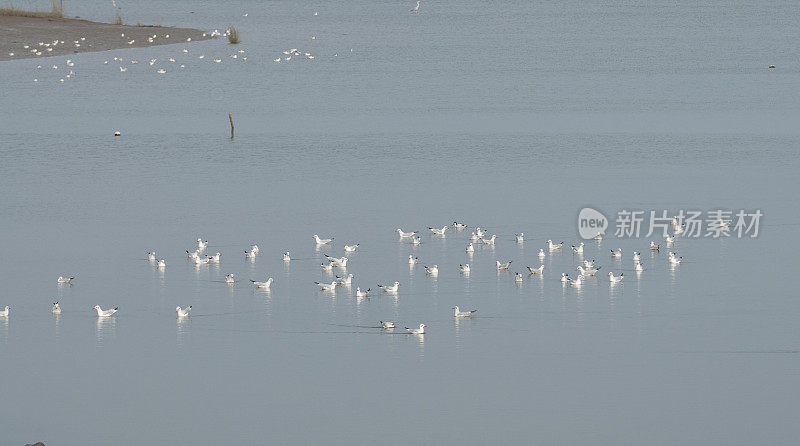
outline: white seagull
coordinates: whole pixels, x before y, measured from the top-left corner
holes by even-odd
[[[621,248],[617,248],[619,249],[615,251],[613,250],[611,250],[612,257],[617,259],[621,259],[622,257],[622,250]]]
[[[397,293],[398,289],[399,289],[400,283],[398,282],[394,282],[394,284],[390,286],[378,285],[378,286],[383,292],[392,293]]]
[[[638,261],[636,261],[634,267],[634,271],[638,272],[642,272],[643,270],[643,265]]]
[[[579,266],[575,269],[579,271],[580,275],[587,277],[591,277],[595,276],[595,275],[599,269],[600,268],[594,269],[596,268],[585,268],[581,266]]]
[[[313,282],[322,289],[320,290],[322,291],[329,291],[334,292],[336,287],[337,283],[338,282],[334,281],[329,284],[322,283],[318,282]]]
[[[460,264],[459,267],[460,272],[464,274],[469,274],[470,272],[470,266],[468,263],[463,265]]]
[[[456,306],[452,308],[454,311],[454,316],[457,317],[471,317],[472,313],[476,312],[478,310],[464,311],[460,311],[458,306]]]
[[[409,255],[408,262],[410,266],[416,265],[419,261],[418,257],[413,257],[413,255]]]
[[[386,321],[379,321],[380,325],[381,323],[381,328],[386,329],[392,329],[396,328],[394,322]]]
[[[157,267],[162,269],[166,267],[165,259],[160,259],[158,262]]]
[[[57,283],[60,284],[71,284],[71,280],[72,280],[75,278],[73,277],[66,278],[62,276],[59,276],[57,280]]]
[[[199,258],[199,250],[197,250],[193,252],[186,250],[187,256],[190,259],[195,259]]]
[[[486,235],[486,231],[479,227],[476,227],[476,234],[478,238],[481,238],[485,236]]]
[[[356,250],[360,245],[358,243],[354,245],[345,245],[344,247],[344,251],[347,252],[355,252]]]
[[[533,268],[529,266],[527,266],[528,271],[529,269],[530,274],[537,275],[537,274],[541,275],[543,273],[544,265],[542,264],[537,268]]]
[[[425,331],[424,329],[428,326],[424,324],[420,324],[418,329],[411,329],[413,328],[405,327],[405,328],[409,333],[418,335],[422,335],[426,332]]]
[[[570,285],[574,286],[579,287],[582,285],[583,276],[582,275],[578,275],[576,278],[576,279],[570,281]]]
[[[417,0],[416,5],[415,7],[410,10],[413,13],[418,13],[420,8],[421,2],[421,0]]]
[[[357,287],[356,293],[356,297],[362,298],[364,297],[368,297],[369,295],[370,289],[368,288],[367,290],[363,291],[360,290],[360,287]]]
[[[467,228],[467,225],[456,221],[453,222],[453,227],[457,230],[463,230]]]
[[[524,233],[519,233],[521,234],[516,234],[516,242],[519,243],[523,243],[524,241]]]
[[[288,251],[283,254],[283,260],[287,262],[291,261],[291,259],[289,251]]]
[[[102,310],[100,306],[96,304],[93,308],[96,312],[98,317],[109,317],[113,315],[118,311],[118,307],[116,307],[112,309],[106,310]]]
[[[432,276],[438,276],[438,265],[431,266],[433,267],[424,266],[426,273]]]
[[[540,249],[539,254],[538,252],[538,257],[541,259],[543,259],[546,255],[543,249]]]
[[[494,246],[495,245],[496,235],[495,233],[491,238],[487,240],[482,237],[481,236],[480,240],[483,244],[488,245]]]
[[[251,279],[250,281],[254,284],[256,288],[258,288],[269,289],[271,285],[273,282],[273,278],[269,277],[265,282],[259,282]]]
[[[329,261],[333,267],[337,267],[346,268],[349,259],[346,257],[337,258],[326,255],[325,256]]]
[[[234,274],[231,273],[227,275],[225,279],[226,283],[231,284],[233,284],[235,280],[234,279]]]
[[[417,234],[417,232],[416,231],[412,232],[405,232],[401,229],[399,227],[396,231],[402,239],[403,238],[409,238]]]
[[[52,309],[52,313],[57,315],[61,314],[61,309],[59,305],[59,302],[54,302],[53,305]]]
[[[472,232],[470,239],[471,242],[477,242],[479,239],[478,235],[474,232]]]
[[[634,251],[633,256],[633,261],[637,262],[640,261],[640,252],[638,252]]]
[[[351,273],[349,274],[343,278],[336,276],[337,281],[339,285],[351,285],[354,275]]]
[[[614,276],[613,272],[609,272],[608,275],[610,283],[615,284],[613,283],[618,283],[622,282],[624,274],[625,273],[620,273],[620,275],[618,276]]]
[[[515,282],[519,283],[523,281],[523,278],[521,273],[517,272],[515,272]]]
[[[563,272],[560,280],[562,283],[566,283],[571,280],[568,275],[569,274],[564,273]]]
[[[650,250],[653,251],[659,251],[660,247],[660,245],[655,244],[654,241],[651,241],[650,244]]]
[[[572,249],[574,253],[580,254],[583,253],[584,245],[584,244],[582,241],[578,246],[572,245]]]
[[[325,239],[321,239],[316,233],[313,237],[317,245],[329,244],[332,240],[333,242],[333,238]]]
[[[433,234],[434,235],[438,235],[443,236],[448,228],[448,226],[444,226],[440,229],[429,227],[428,228]]]
[[[10,306],[5,306],[5,309],[1,311],[0,312],[0,317],[8,317],[10,313]]]
[[[156,253],[155,251],[153,252],[147,252],[148,260],[151,261],[151,262],[156,260]]]
[[[244,251],[246,258],[251,259],[255,259],[257,255],[258,254],[254,251],[248,251],[246,250]]]
[[[209,263],[220,263],[220,261],[221,253],[217,252],[215,255],[211,256],[208,257]]]
[[[255,245],[251,245],[250,248],[251,251],[257,254],[260,250],[257,244],[253,244]]]
[[[413,238],[412,236],[412,244],[415,245],[419,245],[421,242],[421,238],[419,237],[414,236]]]
[[[208,241],[203,241],[202,238],[198,238],[197,240],[198,246],[198,250],[201,251],[202,251],[207,248],[208,244]]]
[[[553,243],[552,240],[547,240],[548,249],[551,251],[557,250],[562,248],[563,246],[563,242],[556,244]]]
[[[505,263],[501,263],[500,261],[496,261],[496,264],[497,270],[508,270],[510,266],[513,261],[509,261]]]
[[[466,250],[466,252],[469,253],[474,253],[475,249],[473,243],[471,242],[467,245]]]
[[[334,266],[334,265],[330,263],[326,265],[327,264],[322,263],[321,266],[324,271],[328,271],[329,272],[333,270]]]
[[[188,317],[189,313],[193,306],[189,306],[184,309],[182,309],[179,305],[176,309],[177,317],[180,318]]]

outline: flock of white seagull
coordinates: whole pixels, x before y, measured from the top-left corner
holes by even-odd
[[[334,280],[329,283],[313,282],[319,287],[321,292],[335,293],[337,288],[351,285],[354,275],[350,274],[344,275],[349,259],[346,255],[356,251],[361,244],[344,245],[345,256],[337,258],[324,253],[327,263],[321,263],[322,270],[329,272],[339,269],[344,272],[342,277],[336,275]],[[575,268],[579,272],[574,279],[567,273],[561,273],[561,283],[565,286],[580,287],[587,278],[595,277],[601,267],[596,265],[594,260],[584,260]],[[207,253],[208,241],[198,237],[196,248],[192,251],[186,250],[187,258],[196,265],[219,264],[221,260],[221,252],[213,254]],[[468,256],[474,253],[476,244],[493,247],[497,239],[496,233],[490,237],[484,229],[476,226],[465,249]],[[432,237],[444,237],[446,232],[451,226],[457,231],[467,230],[467,225],[457,222],[440,228],[428,227]],[[671,246],[677,236],[684,232],[685,225],[680,225],[676,217],[672,221],[673,235],[667,235],[665,242],[667,246]],[[414,245],[418,245],[422,242],[417,231],[406,232],[399,228],[395,230],[401,240],[408,239]],[[166,260],[157,258],[156,252],[147,252],[147,260],[161,271],[166,267]],[[377,284],[381,292],[395,295],[399,293],[400,282],[396,281],[390,285]],[[118,307],[103,310],[98,304],[92,308],[100,318],[111,317],[118,311]],[[270,277],[263,281],[249,280],[257,289],[269,290],[274,280]],[[246,259],[254,260],[260,253],[259,246],[254,244],[244,251]],[[634,251],[632,258],[635,272],[640,273],[644,270],[641,260],[641,253]],[[477,310],[463,311],[456,305],[453,309],[455,318],[470,318]],[[607,275],[611,287],[623,282],[623,273],[616,275],[610,270]],[[321,238],[317,233],[312,236],[317,247],[331,244],[335,238]],[[189,317],[192,306],[183,307],[179,306],[175,309],[178,319]],[[682,257],[669,250],[668,257],[669,264],[674,267],[682,263]],[[551,253],[562,250],[564,243],[555,243],[551,240],[547,240],[546,249]],[[417,328],[404,327],[409,334],[423,335],[427,326],[422,322]],[[424,266],[427,275],[438,278],[439,270],[438,265]],[[545,264],[536,267],[526,266],[530,275],[543,275]],[[58,276],[57,283],[62,286],[70,286],[75,277]],[[497,271],[509,271],[512,261],[503,262],[495,261]],[[369,297],[371,288],[363,289],[356,287],[356,297],[363,298]],[[470,273],[470,264],[466,263],[459,265],[459,273],[467,277]],[[390,330],[395,329],[395,323],[390,321],[380,321],[380,328]],[[583,254],[584,242],[571,247],[574,254]],[[421,262],[417,257],[409,255],[408,264],[412,268]],[[659,252],[662,246],[651,240],[649,248],[651,252]],[[623,255],[620,249],[610,251],[613,259],[621,260]],[[62,314],[59,302],[53,302],[52,313],[56,315]],[[233,273],[224,277],[227,284],[232,285],[237,282]],[[10,314],[10,306],[5,306],[4,310],[0,311],[0,317],[8,318]],[[288,264],[293,259],[288,251],[283,254],[283,261]],[[524,233],[514,235],[518,244],[524,243]],[[515,281],[519,284],[523,279],[521,272],[515,272]],[[548,256],[543,247],[537,255],[541,260]],[[595,240],[601,240],[603,235],[598,235]]]

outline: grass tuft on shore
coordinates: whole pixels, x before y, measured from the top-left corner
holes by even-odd
[[[237,29],[232,25],[230,25],[227,30],[227,36],[230,44],[238,44],[239,42],[239,34]]]
[[[13,16],[39,18],[61,18],[64,16],[63,9],[63,0],[52,0],[52,6],[51,11],[41,11],[37,9],[32,10],[28,10],[17,7],[11,2],[7,2],[4,6],[0,6],[0,16]]]

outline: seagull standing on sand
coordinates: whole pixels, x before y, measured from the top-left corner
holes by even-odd
[[[179,305],[176,309],[177,317],[180,318],[188,317],[189,313],[193,306],[189,306],[184,309],[182,309]]]
[[[456,307],[453,307],[455,317],[463,317],[461,318],[467,317],[471,317],[472,313],[474,313],[478,310],[464,311],[460,311],[459,306],[454,306]]]
[[[96,311],[98,317],[109,317],[113,315],[118,311],[118,307],[113,308],[113,309],[106,310],[102,310],[102,308],[98,305],[96,305],[92,308]]]

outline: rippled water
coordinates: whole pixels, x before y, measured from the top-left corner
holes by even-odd
[[[273,2],[122,4],[125,20],[212,29],[237,24],[248,60],[234,62],[226,40],[76,55],[76,77],[60,85],[54,72],[37,73],[35,59],[0,63],[0,189],[0,226],[4,233],[0,263],[0,306],[11,305],[11,317],[0,320],[2,442],[62,444],[402,443],[789,444],[797,437],[798,303],[788,266],[795,262],[798,92],[797,11],[791,2],[733,6],[725,2],[633,3],[424,2],[418,17],[408,13],[413,3],[355,1],[319,4]],[[761,209],[765,215],[758,239],[678,240],[673,247],[685,262],[670,269],[664,252],[651,254],[642,238],[588,243],[583,257],[625,275],[624,284],[612,288],[605,277],[588,280],[581,289],[564,288],[558,279],[581,261],[566,250],[539,261],[537,253],[547,239],[577,243],[576,212],[587,204],[612,214],[620,209]],[[455,220],[499,235],[495,248],[479,247],[471,258],[463,251],[472,228],[440,238],[425,233],[418,248],[396,238],[395,228],[423,230]],[[356,276],[351,288],[321,294],[313,282],[333,279],[319,267],[326,254],[341,256],[344,243],[361,243],[346,269]],[[222,264],[195,267],[184,254],[201,235],[222,255]],[[515,285],[513,273],[495,271],[494,260],[513,260],[512,272],[545,263],[545,274]],[[68,14],[103,20],[113,18],[88,1],[68,4]],[[380,319],[406,326],[429,325],[424,337],[374,329]],[[187,67],[159,76],[143,61],[171,57]],[[288,47],[311,51],[317,58],[276,64],[271,60]],[[438,279],[406,264],[409,253],[440,268]],[[114,56],[141,60],[125,73],[102,63]],[[121,307],[116,317],[98,321],[91,306]],[[376,293],[377,283],[402,282],[397,297]],[[471,320],[453,320],[452,306],[479,310]],[[634,274],[630,254],[642,250],[646,272]],[[144,258],[153,249],[168,262],[161,272]],[[270,292],[254,290],[248,281],[275,278]],[[334,245],[315,249],[312,234],[335,237]],[[176,322],[174,307],[193,305],[191,318]],[[242,252],[256,242],[262,253],[251,263]],[[235,115],[238,136],[229,140],[227,113]],[[75,275],[74,286],[56,286],[58,275]],[[374,290],[368,299],[355,298],[355,286]],[[469,278],[458,273],[459,263],[472,264]],[[58,318],[49,313],[56,299],[64,310]],[[622,262],[611,259],[609,248],[625,252]],[[223,282],[228,272],[241,280],[231,287]],[[295,259],[287,266],[280,257],[288,249]],[[520,230],[527,234],[524,245],[513,242]]]

